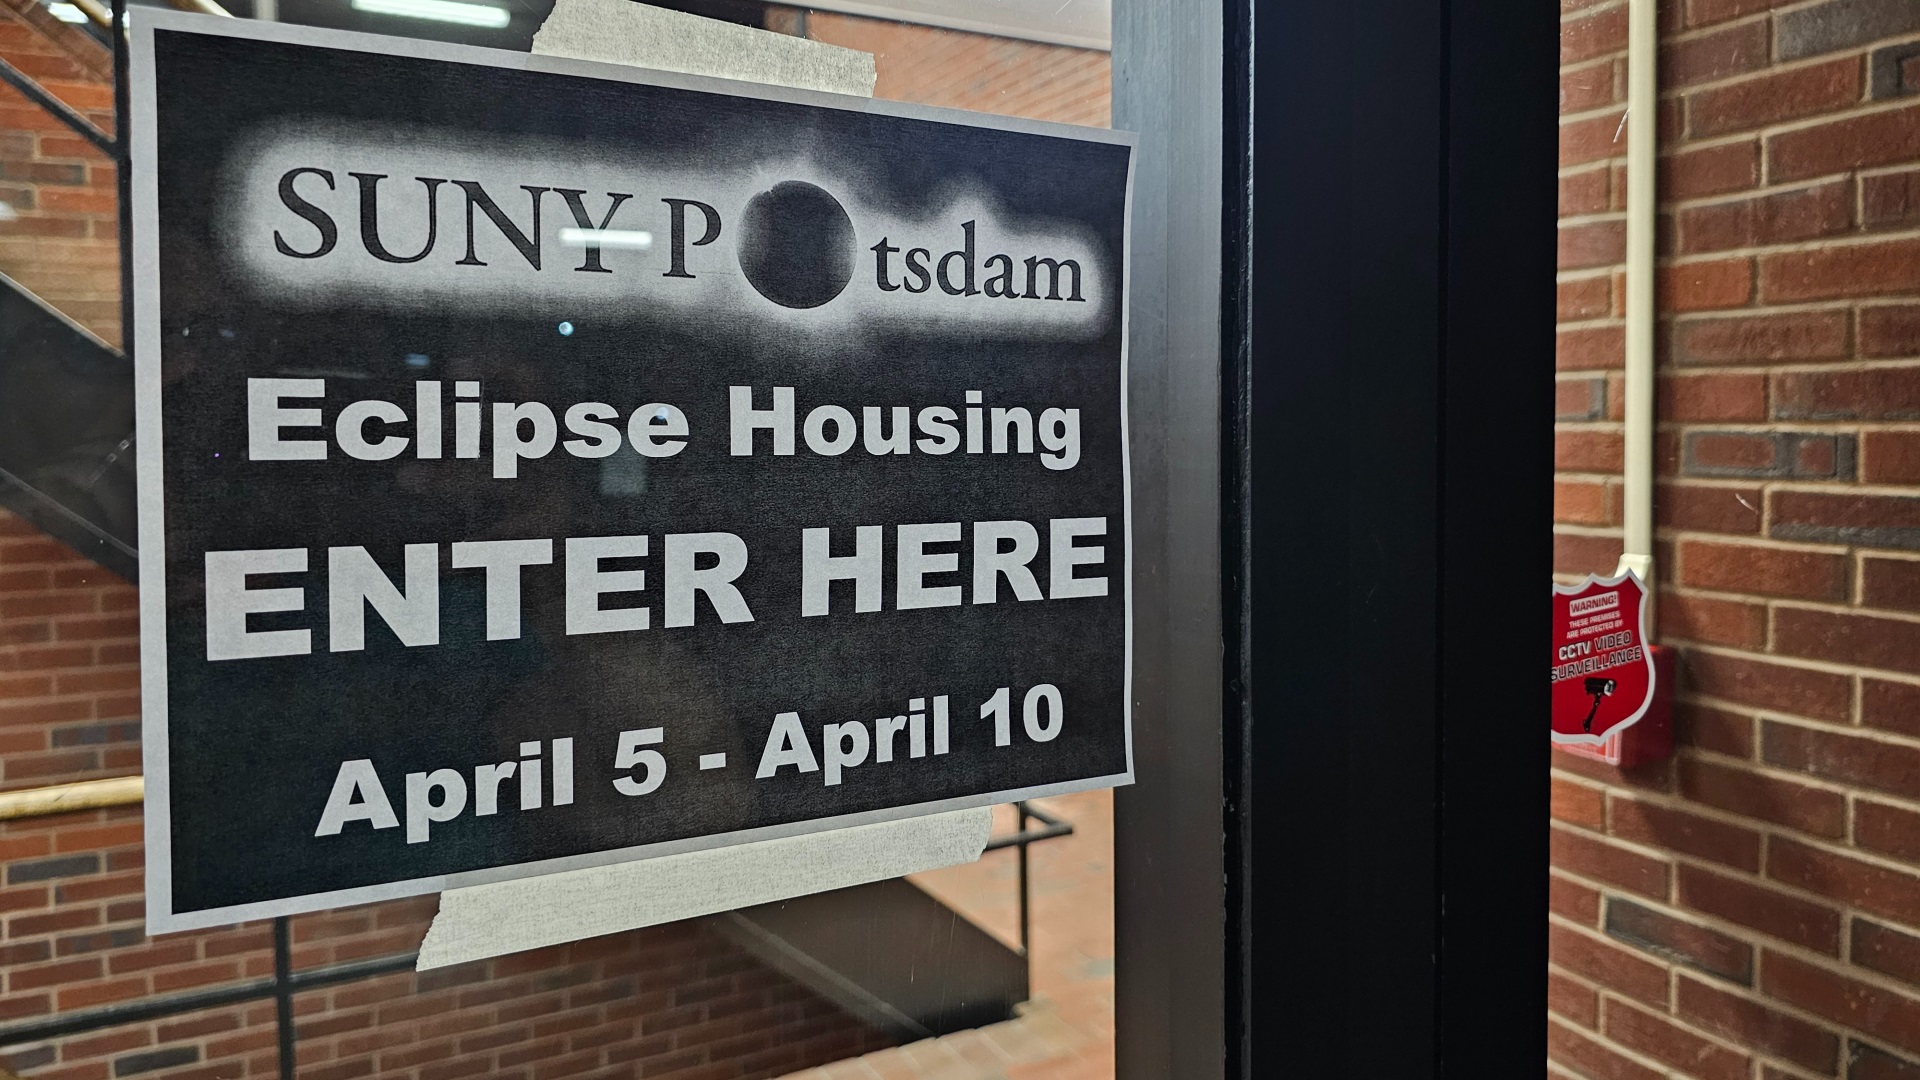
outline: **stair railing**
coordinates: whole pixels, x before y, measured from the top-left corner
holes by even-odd
[[[284,916],[273,919],[273,977],[163,994],[0,1025],[0,1048],[33,1043],[202,1010],[270,998],[276,1003],[279,1080],[296,1080],[296,1028],[293,1015],[293,995],[320,987],[413,970],[417,960],[417,951],[303,969],[291,969],[290,919]],[[0,822],[142,803],[143,780],[136,776],[66,784],[0,793]],[[1019,950],[1031,969],[1030,926],[1029,845],[1074,833],[1073,825],[1033,803],[1015,802],[1019,831],[990,839],[982,852],[1014,847],[1018,850]],[[1029,821],[1038,822],[1040,827],[1028,829]]]

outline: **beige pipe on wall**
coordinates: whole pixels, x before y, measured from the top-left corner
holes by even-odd
[[[1657,0],[1629,0],[1626,201],[1625,327],[1623,508],[1624,544],[1617,572],[1634,570],[1648,590],[1647,625],[1652,626],[1656,568],[1654,554],[1655,332],[1655,235],[1657,219],[1658,39]]]
[[[15,820],[109,807],[138,804],[143,801],[144,787],[142,776],[127,777],[71,783],[18,791],[0,792],[0,820]]]

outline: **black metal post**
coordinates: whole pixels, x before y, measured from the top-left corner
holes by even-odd
[[[131,172],[129,46],[127,34],[127,0],[111,0],[115,120],[115,136],[112,154],[115,162],[119,210],[120,288],[121,296],[120,343],[122,353],[129,360],[133,359],[134,318],[133,301]]]
[[[295,1034],[292,1006],[293,987],[291,973],[289,919],[282,915],[274,920],[273,934],[275,975],[274,980],[279,1062],[279,1073],[281,1080],[295,1080]]]
[[[1019,908],[1019,942],[1022,955],[1030,958],[1030,919],[1028,842],[1017,844]],[[1017,817],[1017,834],[1025,834],[1028,816],[1026,802],[1015,802]]]

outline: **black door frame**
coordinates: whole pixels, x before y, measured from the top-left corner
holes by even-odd
[[[1513,0],[1227,0],[1117,0],[1114,30],[1115,125],[1142,133],[1136,188],[1131,346],[1137,504],[1137,784],[1116,798],[1117,1031],[1121,1079],[1241,1077],[1474,1077],[1535,1075],[1544,1061],[1547,751],[1539,723],[1545,695],[1534,661],[1549,574],[1558,17],[1555,9]]]

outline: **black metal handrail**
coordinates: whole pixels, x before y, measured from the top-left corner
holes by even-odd
[[[291,1005],[295,994],[325,986],[415,969],[418,951],[293,971],[291,964],[290,920],[284,916],[273,919],[274,976],[230,985],[195,989],[100,1006],[39,1019],[0,1024],[0,1048],[76,1035],[116,1026],[266,998],[275,999],[280,1080],[295,1080],[297,1030]],[[1074,833],[1074,825],[1030,803],[1016,802],[1019,831],[988,840],[982,852],[1017,847],[1021,956],[1029,956],[1029,870],[1027,848],[1033,843]],[[1029,819],[1042,823],[1040,828],[1027,829]]]
[[[291,1078],[291,995],[320,987],[413,969],[417,958],[416,952],[342,963],[298,971],[290,971],[287,917],[274,919],[275,977],[228,985],[187,990],[64,1013],[46,1018],[0,1025],[0,1046],[16,1045],[75,1035],[105,1028],[272,997],[287,1002],[280,1018],[283,1061],[281,1075]]]
[[[73,108],[53,95],[35,80],[4,59],[0,57],[0,80],[5,82],[87,141],[107,156],[118,161],[120,157],[116,140],[102,131]]]
[[[1028,846],[1033,842],[1072,834],[1074,829],[1071,823],[1049,813],[1030,803],[1022,801],[1013,803],[1018,817],[1018,832],[989,840],[982,852],[1014,846],[1018,849],[1019,943],[1021,956],[1030,956],[1030,902]],[[1029,831],[1026,824],[1030,817],[1042,823],[1042,828]]]

